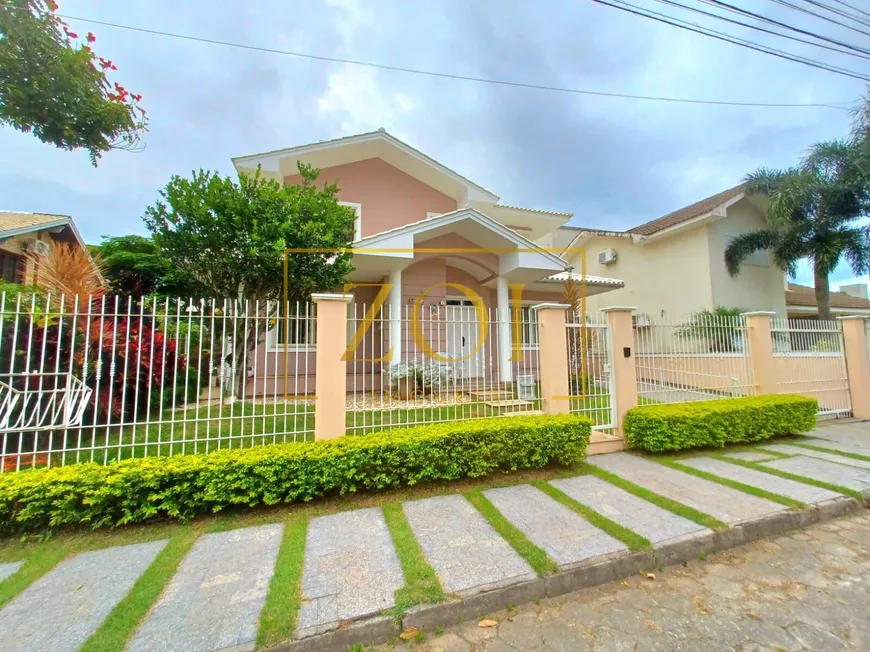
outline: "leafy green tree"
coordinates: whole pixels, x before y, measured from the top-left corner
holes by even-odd
[[[729,352],[740,351],[743,347],[740,316],[745,311],[739,307],[731,307],[717,306],[712,310],[704,309],[693,314],[688,324],[680,328],[678,332],[681,336],[694,338],[706,341],[709,352]]]
[[[81,40],[56,13],[57,5],[53,0],[1,0],[0,5],[0,125],[7,125],[26,133],[32,133],[43,142],[67,150],[86,149],[94,165],[102,154],[112,149],[138,149],[141,134],[147,130],[146,112],[138,105],[142,97],[109,80],[108,72],[118,70],[114,62],[95,55],[92,44],[96,39],[90,32]]]
[[[760,169],[746,176],[746,192],[764,195],[767,199],[765,216],[767,228],[738,235],[727,247],[724,256],[727,269],[732,276],[738,274],[742,263],[753,253],[760,250],[770,250],[775,264],[794,277],[799,259],[809,259],[813,269],[815,292],[820,319],[831,319],[829,276],[841,260],[845,260],[856,276],[868,272],[868,227],[859,222],[870,211],[870,172],[860,142],[835,140],[815,144],[797,167],[780,170]]]
[[[113,236],[104,236],[100,245],[90,245],[90,250],[99,254],[104,266],[103,273],[113,293],[137,296],[156,295],[172,297],[183,297],[190,296],[194,290],[186,278],[174,268],[167,257],[157,247],[152,238],[136,235]]]

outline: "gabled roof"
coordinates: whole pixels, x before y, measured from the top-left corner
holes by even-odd
[[[70,228],[74,236],[82,247],[86,249],[86,244],[70,216],[55,214],[22,212],[16,211],[0,210],[0,238],[6,238],[58,227],[66,227]]]
[[[627,231],[630,233],[647,236],[707,214],[711,212],[721,205],[737,197],[744,192],[745,184],[740,184],[736,186],[701,200],[690,205],[672,212],[664,216],[632,228]]]
[[[814,288],[790,283],[789,282],[788,289],[785,293],[787,306],[817,307],[817,303]],[[842,292],[830,292],[830,308],[870,310],[870,300],[852,296]]]

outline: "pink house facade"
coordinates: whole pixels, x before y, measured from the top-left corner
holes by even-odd
[[[501,205],[498,196],[381,130],[371,133],[232,159],[238,172],[252,174],[260,167],[261,174],[291,185],[300,181],[296,166],[302,162],[320,169],[319,183],[336,183],[340,201],[356,213],[351,282],[364,285],[350,289],[350,321],[356,329],[384,283],[390,286],[388,296],[359,347],[366,362],[348,361],[348,389],[376,390],[383,387],[384,365],[420,360],[423,351],[414,331],[423,331],[429,348],[445,359],[467,358],[456,364],[454,378],[487,377],[507,386],[521,373],[535,373],[537,337],[532,326],[535,304],[564,302],[565,278],[580,279],[579,270],[573,271],[563,251],[577,231],[565,226],[572,214]],[[277,340],[259,355],[273,357],[258,366],[272,371],[253,381],[250,393],[270,392],[285,374],[284,365],[292,365],[295,381],[292,391],[302,394],[313,393],[316,347],[305,341],[292,341],[288,352]],[[623,287],[621,280],[586,276],[585,283],[587,296]],[[521,339],[523,355],[517,355],[516,339]],[[372,362],[390,351],[389,361]],[[412,327],[414,310],[418,314],[416,327]],[[511,322],[520,313],[522,324]]]

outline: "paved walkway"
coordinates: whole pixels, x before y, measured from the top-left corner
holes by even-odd
[[[284,525],[280,523],[205,535],[196,542],[130,640],[128,649],[134,652],[157,650],[195,652],[252,649],[278,555]],[[309,523],[301,585],[304,601],[296,624],[300,638],[343,627],[349,622],[393,608],[395,591],[405,585],[401,564],[381,509],[368,508],[315,518]],[[77,650],[106,618],[166,544],[160,541],[89,552],[69,558],[25,589],[0,611],[0,650]],[[448,595],[461,598],[536,578],[532,567],[463,496],[446,495],[405,503],[403,509],[413,534]],[[678,613],[705,614],[714,598],[696,577],[690,582],[675,573],[669,583],[659,581],[627,591],[626,607],[609,614],[597,633],[588,628],[599,616],[591,606],[562,621],[552,616],[553,636],[569,637],[590,630],[576,641],[639,640],[664,633],[690,640],[717,637],[713,631],[673,625]],[[534,486],[521,485],[483,492],[498,512],[564,570],[626,553],[626,545]],[[786,506],[625,452],[589,458],[592,465],[733,526],[783,513]],[[828,425],[816,431],[815,445],[830,452],[819,453],[788,444],[758,448],[753,459],[764,466],[870,493],[870,468],[836,452],[870,451],[870,425]],[[654,546],[709,533],[702,526],[650,503],[602,479],[589,475],[551,481],[552,486],[600,515],[648,539]],[[836,492],[702,455],[684,459],[684,464],[707,473],[814,505],[844,498]],[[870,584],[864,559],[843,542],[864,526],[845,529],[825,552],[824,567],[811,566],[822,558],[798,558],[810,550],[802,534],[794,534],[779,545],[796,554],[787,571],[835,590],[828,576],[857,573]],[[723,565],[709,580],[732,600],[751,590],[763,593],[771,582],[786,592],[790,585],[781,566],[775,572],[760,564],[744,565],[745,577]],[[528,628],[506,624],[486,649],[533,649],[520,644],[533,642],[538,612],[527,609]],[[783,641],[826,641],[795,617],[777,630]],[[649,591],[675,591],[664,608]],[[0,564],[0,581],[18,571],[18,564]],[[469,628],[461,637],[489,637]],[[865,532],[851,543],[869,545]],[[678,591],[682,583],[691,588],[691,598]],[[656,617],[639,614],[648,607]]]
[[[378,647],[375,652],[496,652],[521,651],[580,652],[592,650],[719,652],[724,651],[861,651],[870,649],[870,620],[866,617],[870,600],[870,515],[863,513],[729,551],[657,572],[654,580],[639,576],[555,598],[488,615],[499,625],[481,629],[478,619],[428,636],[425,642]]]

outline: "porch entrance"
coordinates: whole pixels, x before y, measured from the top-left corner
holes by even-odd
[[[478,348],[478,342],[480,334],[477,311],[470,300],[458,299],[446,299],[446,349],[445,356],[460,361],[453,363],[454,371],[454,377],[458,380],[485,376],[485,356],[486,342]]]

